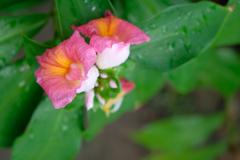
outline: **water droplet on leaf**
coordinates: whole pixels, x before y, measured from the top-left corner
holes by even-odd
[[[30,139],[34,139],[35,135],[34,137],[34,134],[31,133],[29,136]]]
[[[157,27],[157,25],[156,24],[152,24],[148,27],[151,29],[156,29]]]
[[[92,6],[91,11],[95,11],[96,10],[96,6]]]
[[[25,81],[21,81],[18,86],[21,87],[25,86],[26,82]]]
[[[62,131],[67,131],[68,130],[68,126],[67,125],[63,125],[62,127]]]

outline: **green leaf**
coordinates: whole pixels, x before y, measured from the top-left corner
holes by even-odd
[[[189,62],[174,70],[167,75],[169,79],[171,84],[181,93],[187,93],[198,87],[202,87],[202,86],[211,88],[215,89],[221,93],[225,96],[230,96],[237,92],[240,87],[240,58],[233,50],[229,49],[221,49],[217,50],[209,51],[203,54]]]
[[[36,56],[40,55],[41,54],[46,50],[47,46],[44,45],[39,43],[38,42],[31,39],[26,36],[24,36],[23,42],[24,46],[24,50],[25,58],[29,65],[34,66],[32,65],[37,66]]]
[[[38,108],[35,112],[27,129],[23,135],[15,142],[13,149],[13,160],[47,160],[45,159],[54,160],[73,160],[78,153],[80,148],[81,138],[81,132],[79,123],[82,119],[82,97],[78,96],[71,104],[68,109],[59,109],[61,110],[54,109],[51,103],[47,98],[40,104]]]
[[[240,15],[240,4],[239,0],[234,0],[234,2],[230,3],[228,7],[229,10],[231,15],[229,17],[226,21],[220,33],[219,34],[215,43],[215,45],[221,46],[226,45],[231,45],[240,44],[240,23],[239,19]]]
[[[4,65],[9,63],[14,55],[18,52],[22,44],[22,40],[23,34],[25,34],[31,36],[38,32],[45,23],[46,23],[47,17],[45,14],[34,14],[36,15],[18,16],[1,16],[0,19],[0,29],[1,27],[0,34],[0,68]]]
[[[40,6],[43,3],[47,1],[45,0],[20,0],[22,1],[17,0],[17,2],[13,3],[10,5],[5,7],[0,10],[0,13],[6,15],[4,14],[9,15],[16,15],[28,13],[33,13],[35,11],[32,7]]]
[[[74,25],[79,25],[87,22],[95,18],[102,17],[105,10],[109,10],[110,8],[108,1],[109,0],[59,0],[55,0],[55,20],[57,24],[57,31],[59,35],[61,38],[65,38],[69,36],[72,32],[71,26]]]
[[[7,7],[17,2],[19,0],[1,0],[0,3],[0,9]]]
[[[13,141],[18,135],[22,133],[26,125],[29,120],[32,113],[40,99],[42,91],[36,83],[34,77],[33,72],[30,68],[26,63],[22,63],[6,67],[0,70],[0,90],[2,91],[0,97],[0,146],[7,146],[11,145]]]
[[[172,153],[153,154],[147,157],[146,160],[177,160],[175,159],[182,160],[214,160],[216,159],[222,154],[226,151],[227,147],[226,143],[222,142],[220,143],[208,146],[207,147],[198,149],[190,150],[183,152],[176,153],[170,152]]]
[[[142,27],[147,33],[151,37],[151,41],[142,45],[133,46],[131,55],[132,59],[139,63],[148,67],[154,68],[160,71],[164,71],[172,69],[188,61],[199,54],[205,51],[209,47],[210,47],[223,23],[224,20],[228,17],[229,13],[228,9],[209,2],[201,2],[192,4],[180,5],[168,8],[155,17],[146,22]]]
[[[178,116],[155,122],[149,125],[140,131],[139,131],[134,135],[134,139],[140,144],[144,146],[149,149],[156,150],[160,150],[164,152],[180,151],[184,151],[187,149],[191,149],[192,147],[196,147],[200,145],[205,142],[211,133],[221,125],[224,119],[223,114],[216,114],[208,117],[202,116]]]
[[[117,112],[112,114],[108,117],[104,114],[104,112],[100,109],[96,111],[89,111],[88,114],[89,119],[88,120],[88,126],[84,133],[84,137],[87,139],[92,139],[96,134],[100,132],[103,127],[107,124],[110,123],[118,118],[126,112],[136,107],[140,106],[155,94],[163,86],[164,82],[162,75],[158,74],[158,71],[154,70],[150,70],[141,66],[130,61],[124,65],[126,65],[127,66],[122,66],[120,75],[134,82],[136,86],[134,90],[125,96],[122,106]]]
[[[159,13],[164,9],[170,6],[178,4],[187,3],[190,1],[186,0],[125,0],[124,3],[125,10],[127,19],[132,22],[143,22],[151,18]]]

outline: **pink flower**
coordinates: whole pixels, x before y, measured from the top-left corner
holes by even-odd
[[[133,82],[129,81],[124,78],[121,78],[120,81],[122,90],[121,91],[116,97],[108,99],[106,102],[101,96],[97,95],[97,97],[100,103],[102,103],[103,106],[102,107],[103,110],[107,115],[112,112],[116,112],[121,106],[121,104],[125,95],[132,91],[134,89],[135,85]]]
[[[47,94],[52,102],[55,108],[62,108],[64,107],[73,100],[77,93],[84,92],[90,92],[94,86],[98,76],[99,75],[98,70],[94,65],[96,62],[96,52],[92,47],[85,43],[84,39],[80,36],[79,32],[75,31],[71,37],[60,44],[54,48],[46,50],[44,54],[38,57],[37,56],[38,63],[41,65],[35,73],[37,81]]]
[[[74,27],[75,30],[77,30],[84,35],[90,38],[90,44],[94,47],[98,54],[97,59],[96,65],[101,69],[105,69],[117,66],[123,63],[127,60],[130,51],[129,49],[130,45],[137,44],[141,44],[141,43],[149,41],[150,39],[144,32],[137,27],[130,23],[114,16],[110,12],[106,12],[105,17],[93,20],[85,24],[78,27]]]

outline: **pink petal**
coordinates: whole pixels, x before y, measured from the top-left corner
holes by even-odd
[[[94,49],[99,53],[100,53],[106,48],[111,48],[111,46],[115,43],[117,42],[115,40],[114,42],[111,38],[105,37],[101,37],[97,35],[93,35],[90,41],[90,45],[93,46]]]
[[[140,29],[136,26],[124,20],[118,18],[114,16],[110,13],[107,13],[105,17],[103,18],[96,19],[91,21],[86,24],[82,25],[78,27],[73,27],[74,30],[77,30],[84,35],[90,38],[94,38],[92,37],[98,35],[96,36],[104,37],[110,39],[115,42],[117,41],[119,42],[123,42],[131,44],[140,44],[144,42],[146,42],[150,40],[149,36],[147,35]]]
[[[68,103],[72,102],[72,101],[76,95],[76,91],[74,84],[69,83],[68,81],[61,77],[48,77],[44,75],[41,68],[35,72],[37,79],[37,81],[45,91],[49,97],[52,102],[54,107],[57,109],[65,107]]]
[[[136,44],[140,44],[146,42],[150,40],[150,37],[147,35],[141,30],[136,26],[126,21],[122,20],[117,29],[117,34],[119,38],[120,39],[124,41],[125,43]]]
[[[94,49],[85,43],[84,39],[80,35],[76,30],[70,38],[64,41],[60,44],[54,48],[46,50],[44,54],[38,57],[37,59],[40,65],[39,69],[35,73],[37,80],[39,84],[45,91],[51,100],[55,108],[62,108],[72,101],[76,95],[76,91],[81,85],[87,77],[87,74],[89,70],[94,64],[96,61],[96,54]]]
[[[69,58],[73,60],[75,62],[79,62],[84,65],[83,66],[86,73],[87,73],[90,68],[95,64],[96,60],[96,53],[93,47],[92,47],[86,43],[84,39],[80,36],[79,32],[75,31],[71,37],[63,42],[62,45]]]

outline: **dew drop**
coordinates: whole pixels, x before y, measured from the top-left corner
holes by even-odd
[[[138,59],[142,59],[142,55],[138,54],[136,55]]]
[[[29,66],[27,65],[22,65],[24,66],[20,67],[19,71],[20,69],[20,72],[23,72],[29,69]]]
[[[162,26],[162,33],[165,33],[167,30],[166,26]]]
[[[157,25],[156,24],[152,24],[148,27],[151,29],[156,29],[157,27]]]
[[[96,10],[96,6],[92,6],[91,11],[95,11]]]
[[[25,81],[21,81],[18,85],[20,87],[21,87],[25,86],[26,82]]]
[[[6,77],[10,76],[11,74],[16,73],[9,67],[7,68],[6,68],[1,71],[1,75],[5,76]]]
[[[62,131],[67,131],[68,130],[68,126],[67,125],[63,125],[62,127]]]
[[[192,16],[192,12],[188,12],[186,15],[188,16],[186,17],[191,17]]]
[[[31,133],[29,136],[30,139],[34,139],[35,135]]]

